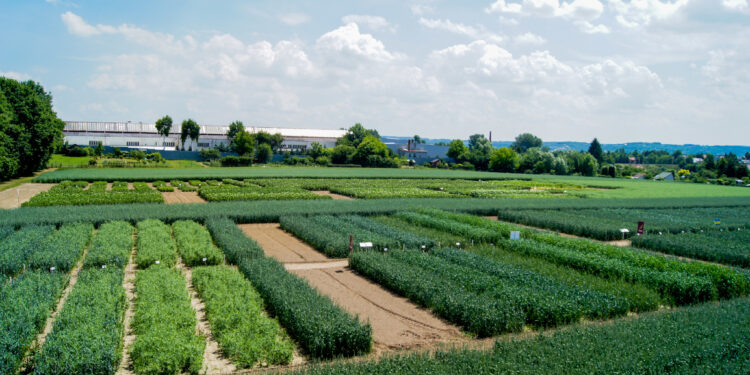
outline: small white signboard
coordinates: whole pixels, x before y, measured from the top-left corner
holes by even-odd
[[[520,240],[520,231],[511,231],[510,234],[510,240]]]
[[[372,248],[373,246],[372,242],[360,242],[359,245],[360,248]]]

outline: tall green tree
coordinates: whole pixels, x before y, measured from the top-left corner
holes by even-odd
[[[227,132],[227,137],[231,144],[237,133],[238,133],[245,130],[244,124],[240,121],[235,121],[231,123],[230,122],[229,128]]]
[[[347,133],[342,137],[338,139],[336,145],[348,145],[352,146],[356,148],[366,137],[370,136],[374,137],[379,140],[380,138],[379,134],[376,130],[372,129],[365,129],[360,123],[356,123],[355,125],[349,128]]]
[[[450,142],[448,151],[446,153],[447,156],[452,158],[457,161],[461,161],[462,156],[468,153],[468,149],[462,140],[456,139]]]
[[[542,140],[530,133],[524,133],[519,135],[515,138],[515,142],[510,147],[520,154],[526,152],[529,148],[536,147],[541,148],[543,144]]]
[[[52,96],[39,84],[33,81],[20,82],[10,78],[0,77],[0,92],[5,99],[0,99],[0,135],[0,165],[0,181],[20,175],[27,175],[44,168],[52,153],[62,143],[63,137],[62,131],[65,124],[57,116],[52,107]]]
[[[484,170],[488,168],[489,161],[493,148],[490,141],[482,134],[475,134],[469,137],[469,160],[477,169]]]
[[[257,147],[255,158],[257,162],[263,164],[267,163],[271,161],[273,155],[273,151],[271,147],[268,143],[260,143]]]
[[[426,142],[426,141],[422,139],[419,135],[414,135],[413,139],[412,139],[415,144],[425,144]]]
[[[195,143],[197,143],[199,138],[200,132],[200,128],[199,124],[192,119],[187,119],[182,122],[181,127],[181,138],[182,146],[183,150],[185,141],[189,138]]]
[[[256,140],[254,135],[244,130],[242,130],[235,134],[233,141],[233,148],[235,152],[242,156],[245,155],[253,155],[256,145]]]
[[[158,133],[163,136],[163,146],[165,150],[164,142],[166,137],[168,136],[173,124],[173,120],[169,115],[165,115],[165,116],[157,120],[155,124]]]
[[[279,133],[271,134],[267,132],[263,131],[258,131],[255,135],[256,140],[258,145],[265,144],[269,145],[273,151],[277,151],[280,147],[283,141],[283,136]]]
[[[597,162],[601,163],[603,159],[603,151],[602,147],[597,138],[594,138],[589,147],[588,152],[590,154],[597,160]]]
[[[514,172],[518,166],[519,160],[518,154],[512,149],[507,147],[502,147],[493,151],[490,157],[489,164],[489,169],[494,171],[503,172]]]

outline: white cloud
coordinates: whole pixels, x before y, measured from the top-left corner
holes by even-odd
[[[103,33],[113,33],[117,30],[110,26],[101,25],[93,26],[87,23],[79,16],[69,11],[61,14],[61,18],[70,33],[79,36],[84,36],[84,37],[102,34]]]
[[[654,21],[667,19],[675,15],[689,3],[689,0],[681,0],[667,1],[663,2],[659,0],[633,0],[629,1],[621,0],[608,0],[611,7],[616,14],[616,20],[622,25],[626,27],[633,28],[648,25]]]
[[[9,71],[7,72],[0,72],[0,76],[13,79],[19,81],[26,81],[31,79],[31,76],[25,73],[13,72],[14,71]]]
[[[547,18],[561,18],[569,21],[577,25],[582,32],[591,34],[596,33],[608,33],[609,29],[604,24],[594,25],[592,22],[600,18],[604,11],[604,7],[600,0],[574,0],[570,2],[555,0],[524,0],[520,3],[508,2],[505,0],[498,0],[484,10],[488,13],[498,13],[519,16],[529,16]]]
[[[389,28],[389,22],[384,18],[379,16],[365,15],[356,15],[350,14],[342,17],[342,23],[346,24],[353,23],[363,26],[375,31],[383,30]]]
[[[334,52],[337,54],[346,53],[376,61],[388,61],[397,58],[393,54],[387,51],[383,43],[375,38],[370,34],[364,34],[360,33],[357,23],[349,23],[323,35],[316,41],[316,46],[320,49],[325,51]]]
[[[290,26],[295,26],[300,25],[306,23],[310,21],[310,16],[306,14],[302,13],[288,13],[284,14],[278,15],[278,19],[283,23]]]
[[[467,36],[473,39],[486,39],[495,42],[500,42],[504,39],[501,35],[487,31],[481,24],[476,27],[462,24],[463,23],[455,23],[449,20],[433,19],[428,19],[420,16],[419,23],[422,25],[429,28],[442,30],[461,35]]]
[[[748,0],[722,0],[722,5],[726,8],[733,11],[747,11],[750,7]]]
[[[547,42],[543,37],[529,32],[525,33],[521,34],[514,37],[514,41],[516,44],[535,45],[541,45]]]
[[[410,5],[410,9],[413,14],[421,16],[430,13],[434,12],[434,8],[431,5],[423,3],[417,3],[419,4],[414,4]]]

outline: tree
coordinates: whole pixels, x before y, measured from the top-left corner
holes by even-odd
[[[478,169],[487,169],[493,148],[490,141],[482,134],[475,134],[469,137],[469,161]]]
[[[535,147],[541,148],[543,144],[541,139],[529,133],[524,133],[519,135],[515,138],[515,142],[510,147],[518,153],[523,153],[530,148]]]
[[[425,144],[426,142],[418,135],[414,135],[413,140],[414,143],[417,144]]]
[[[233,147],[235,151],[241,156],[246,155],[252,155],[256,145],[256,140],[254,135],[244,130],[241,130],[235,135],[233,143]]]
[[[464,154],[468,152],[468,149],[462,140],[455,140],[451,141],[449,145],[449,149],[446,153],[447,156],[459,161],[459,157]]]
[[[351,163],[353,155],[356,151],[355,147],[348,145],[338,145],[332,149],[331,155],[331,159],[332,163],[337,164],[346,164]]]
[[[273,151],[271,147],[268,143],[260,143],[257,148],[255,157],[258,163],[264,164],[270,162],[273,156]]]
[[[601,163],[603,159],[603,151],[601,145],[598,140],[597,138],[594,138],[589,147],[588,152],[590,154],[597,160],[597,162]]]
[[[240,121],[233,121],[229,126],[229,128],[227,132],[227,137],[230,143],[230,145],[238,132],[246,130],[245,129],[244,124]]]
[[[507,147],[503,147],[493,151],[489,161],[489,169],[500,172],[511,172],[515,171],[518,166],[518,154],[512,149]]]
[[[199,136],[200,130],[200,126],[195,121],[191,119],[187,119],[182,122],[181,127],[181,138],[182,148],[184,149],[185,140],[189,137],[192,141],[197,143]]]
[[[166,114],[165,116],[157,120],[155,124],[158,133],[163,136],[163,146],[165,150],[164,142],[169,133],[173,124],[172,118]]]
[[[373,136],[366,136],[357,147],[352,159],[356,163],[365,166],[369,165],[368,160],[369,156],[375,156],[388,157],[388,149],[386,145],[377,138]]]
[[[94,149],[94,155],[98,157],[101,157],[104,151],[103,143],[100,141],[98,141],[96,146]]]
[[[750,160],[750,152],[746,152],[745,156],[744,154],[744,159],[746,160]]]
[[[711,170],[715,170],[716,167],[715,162],[714,156],[711,154],[706,154],[706,156],[704,159],[704,164],[706,169]]]
[[[258,145],[265,144],[269,145],[273,151],[277,151],[281,145],[283,141],[283,136],[279,133],[272,134],[262,131],[260,131],[254,134]]]
[[[201,159],[206,160],[213,160],[218,159],[222,156],[219,150],[214,148],[206,148],[199,151],[199,155]]]
[[[336,145],[348,145],[356,147],[368,136],[372,136],[379,140],[380,137],[377,131],[372,129],[366,129],[359,123],[357,123],[353,126],[352,126],[344,136],[338,139]]]
[[[53,151],[62,144],[63,136],[62,131],[65,125],[57,116],[52,107],[52,95],[44,91],[42,86],[33,81],[20,82],[10,78],[0,77],[0,126],[0,181],[20,175],[27,175],[45,167]]]
[[[320,143],[316,142],[312,142],[309,150],[308,151],[308,155],[313,158],[317,158],[325,155],[326,152],[325,149]]]

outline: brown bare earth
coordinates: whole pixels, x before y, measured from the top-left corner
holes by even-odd
[[[354,200],[354,198],[349,196],[333,193],[329,191],[323,190],[320,190],[316,191],[311,191],[312,193],[325,196],[329,196],[334,200]]]
[[[127,265],[125,269],[125,274],[123,282],[123,286],[126,294],[126,302],[127,306],[124,317],[124,334],[122,350],[123,350],[121,360],[116,375],[130,375],[134,374],[129,353],[136,337],[131,327],[131,323],[133,318],[135,306],[134,307],[135,295],[135,263],[134,259],[135,255],[135,246],[134,246]]]
[[[0,192],[0,209],[11,209],[20,207],[22,203],[29,201],[33,196],[41,192],[47,191],[56,184],[40,183],[26,183],[13,188],[11,188]]]
[[[432,315],[429,311],[419,308],[404,298],[396,296],[374,283],[356,274],[347,267],[338,267],[304,270],[293,270],[292,272],[302,277],[320,292],[332,298],[335,303],[351,313],[358,316],[361,321],[371,323],[376,350],[385,350],[402,349],[427,346],[438,343],[464,340],[460,330],[456,327],[446,323]]]
[[[203,374],[229,373],[237,370],[236,366],[227,359],[223,357],[218,344],[212,334],[209,323],[205,315],[205,306],[202,300],[198,298],[192,283],[192,270],[184,265],[180,259],[176,267],[184,272],[191,301],[192,308],[196,311],[197,323],[197,331],[206,338],[206,345],[203,358],[203,364],[200,373]]]
[[[283,263],[316,262],[324,262],[331,259],[324,255],[280,228],[279,224],[273,223],[268,224],[243,224],[239,225],[240,229],[248,236],[257,242],[263,249],[266,255],[274,258]]]
[[[197,192],[189,192],[176,191],[172,192],[162,192],[165,203],[169,204],[184,203],[205,203],[205,200],[199,196]]]

